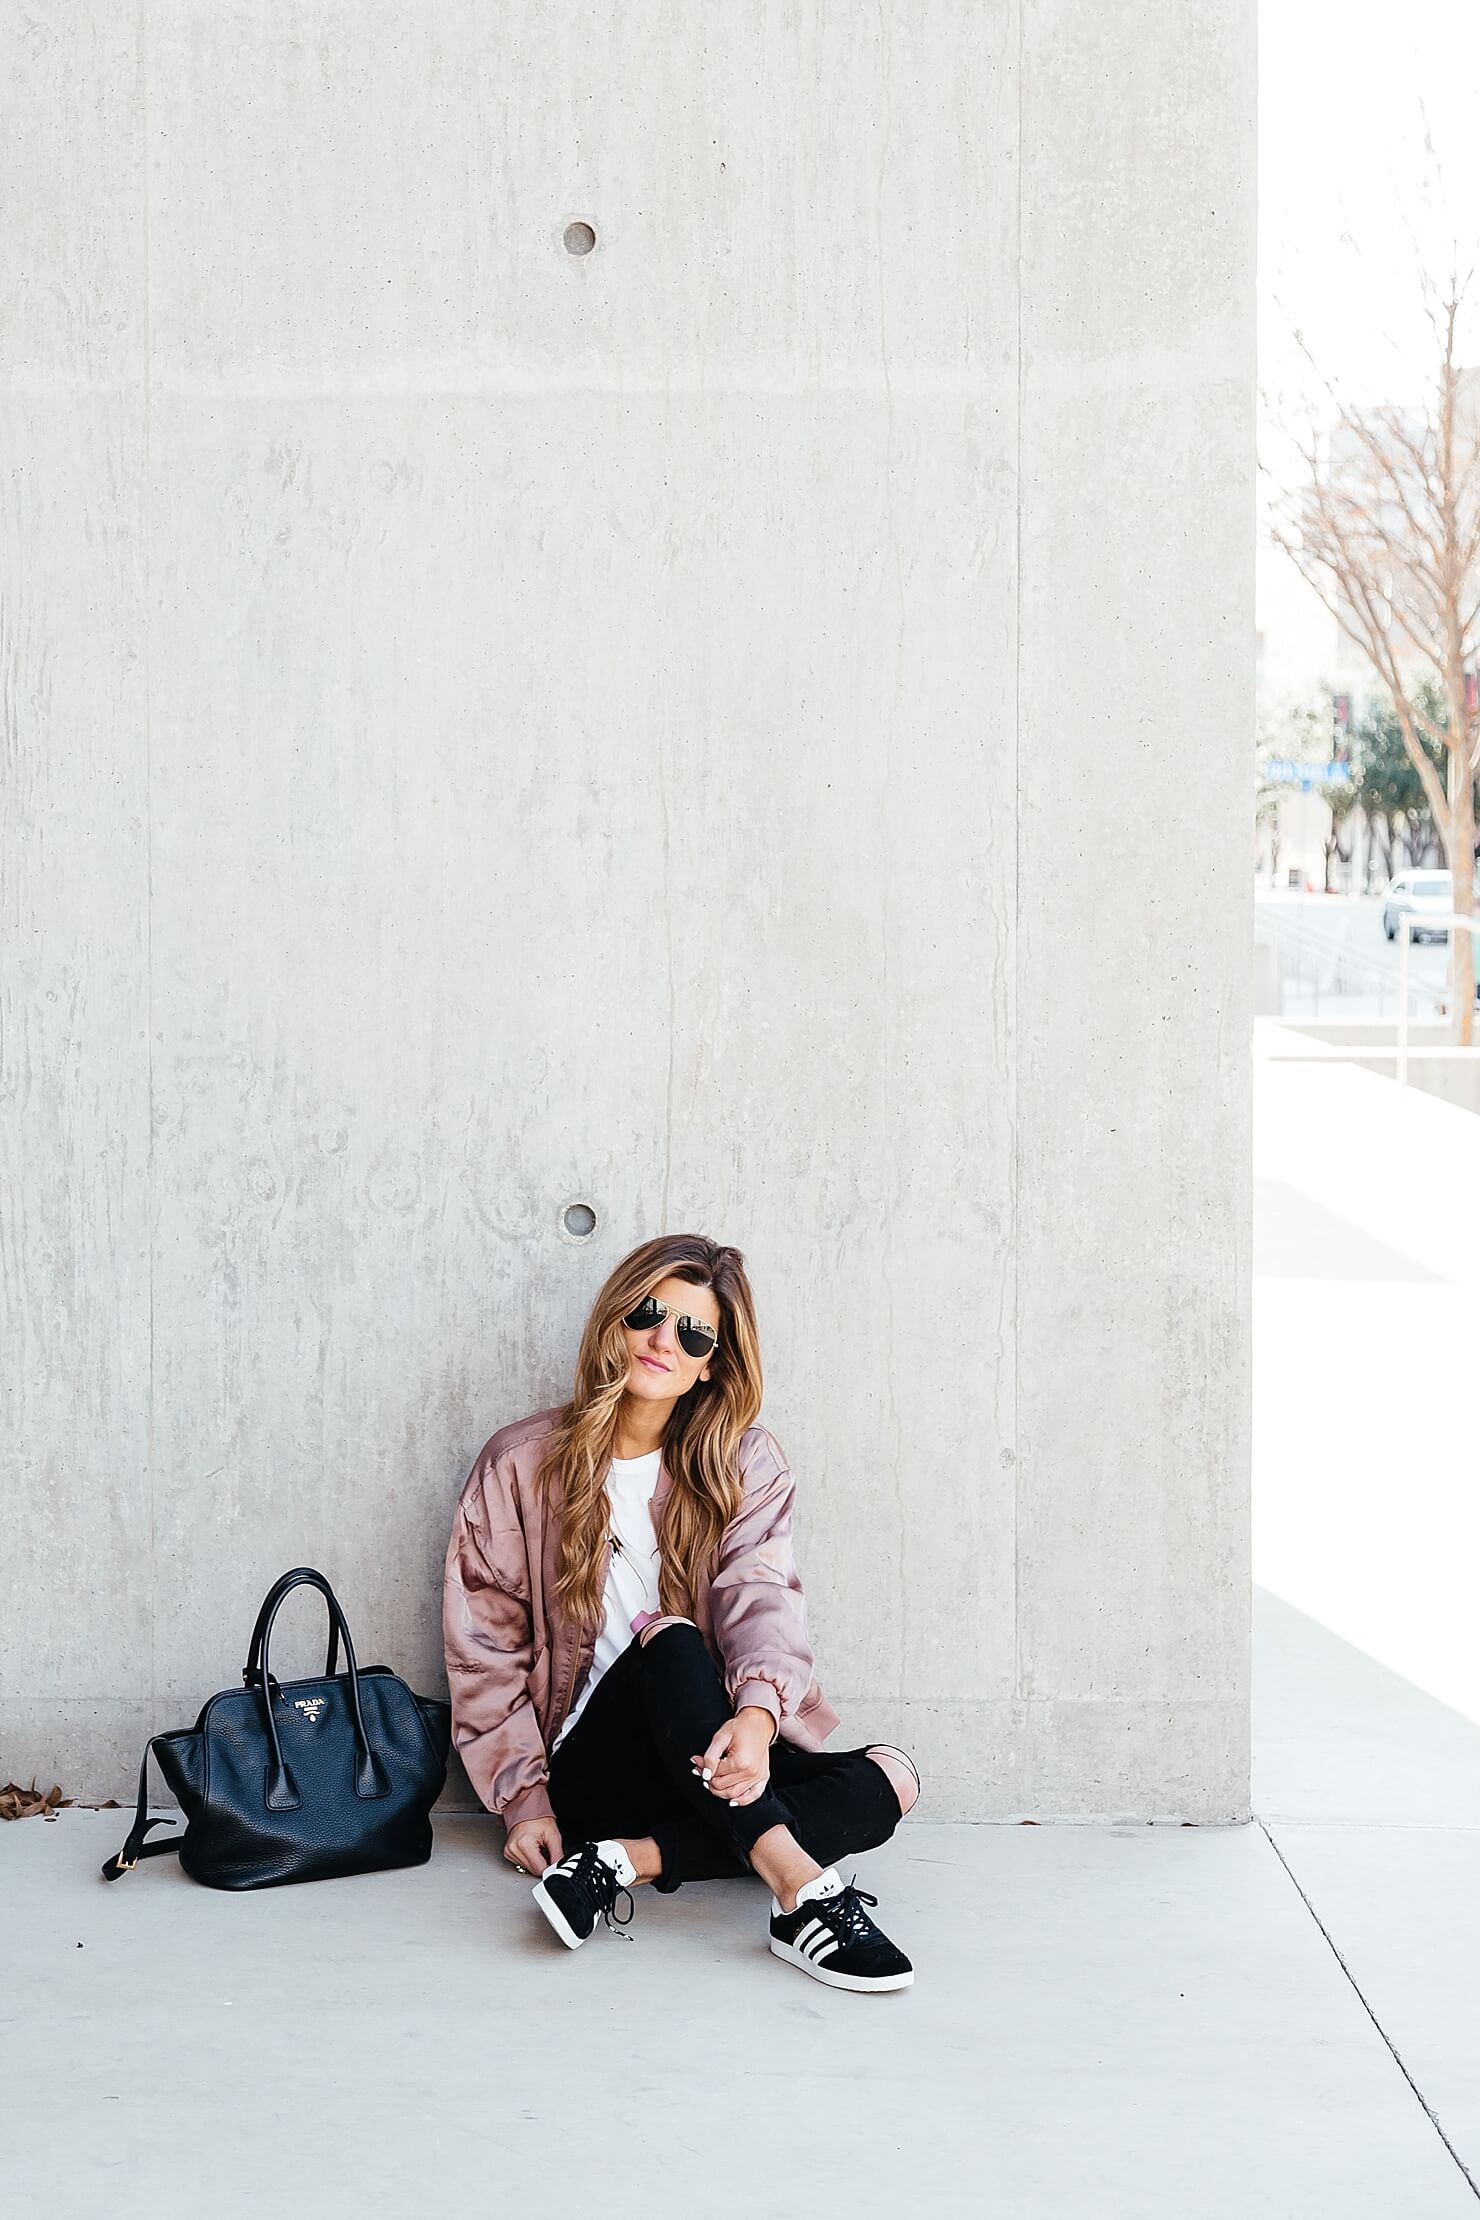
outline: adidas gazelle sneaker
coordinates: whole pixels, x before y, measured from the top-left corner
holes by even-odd
[[[877,1904],[878,1898],[842,1881],[834,1868],[802,1886],[794,1911],[785,1913],[773,1895],[769,1946],[772,1953],[830,1987],[862,1992],[899,1990],[913,1984],[912,1962],[877,1927],[863,1907]]]

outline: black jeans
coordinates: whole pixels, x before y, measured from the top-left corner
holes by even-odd
[[[653,1886],[669,1893],[686,1881],[730,1877],[751,1871],[747,1853],[768,1829],[783,1824],[822,1867],[888,1841],[902,1817],[896,1789],[884,1770],[861,1751],[808,1753],[776,1737],[770,1749],[771,1786],[750,1804],[734,1808],[707,1789],[690,1765],[732,1713],[721,1677],[696,1625],[681,1623],[663,1629],[645,1645],[636,1639],[600,1679],[577,1723],[550,1759],[550,1797],[566,1850],[587,1839],[651,1837],[658,1844],[663,1871]]]

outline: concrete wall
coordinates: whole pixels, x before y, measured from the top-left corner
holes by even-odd
[[[53,1775],[78,1797],[124,1792],[143,1741],[233,1679],[262,1588],[302,1559],[335,1579],[366,1657],[438,1683],[437,1576],[454,1495],[490,1431],[566,1393],[580,1320],[614,1258],[654,1231],[701,1227],[744,1248],[758,1285],[771,1424],[798,1471],[816,1647],[844,1732],[913,1743],[936,1816],[1247,1815],[1253,0],[1107,10],[1095,0],[725,0],[725,6],[402,0],[56,0],[3,18],[3,247],[4,1098],[0,1174],[7,1492],[0,1773]],[[598,1213],[589,1243],[562,1232],[573,1201]],[[594,225],[594,253],[565,251],[572,218]]]

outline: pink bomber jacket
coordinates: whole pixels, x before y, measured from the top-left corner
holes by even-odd
[[[550,1813],[547,1751],[590,1672],[596,1638],[566,1616],[553,1596],[560,1531],[559,1504],[534,1487],[534,1477],[560,1405],[500,1428],[483,1447],[461,1492],[445,1561],[443,1626],[455,1745],[479,1799],[509,1826]],[[757,1704],[772,1713],[780,1736],[804,1749],[817,1750],[839,1721],[817,1683],[791,1541],[795,1485],[778,1444],[766,1428],[756,1423],[741,1435],[738,1453],[743,1486],[741,1506],[723,1534],[714,1576],[703,1583],[692,1614],[719,1666],[733,1709]],[[652,1504],[655,1522],[672,1482],[662,1454]]]

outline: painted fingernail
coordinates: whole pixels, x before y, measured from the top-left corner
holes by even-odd
[[[712,1777],[712,1768],[704,1768],[702,1772],[702,1777],[707,1783]]]

